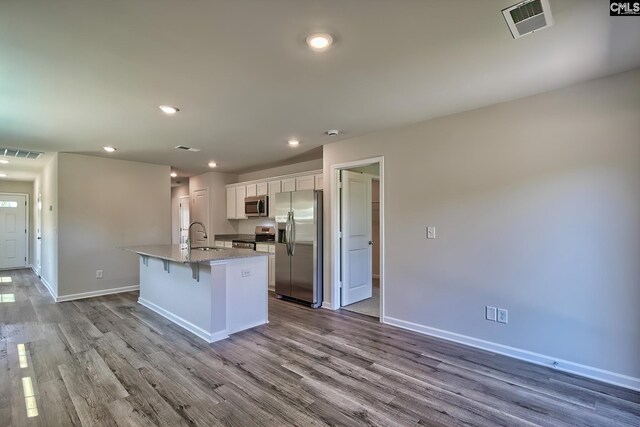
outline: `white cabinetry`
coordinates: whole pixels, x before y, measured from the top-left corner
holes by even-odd
[[[290,179],[285,179],[281,180],[281,184],[282,192],[285,192],[296,191],[296,178],[288,178]]]
[[[236,219],[236,187],[229,187],[226,189],[227,207],[227,219]]]
[[[314,175],[307,175],[309,176],[304,176],[296,178],[296,190],[314,190],[315,186],[315,179]]]
[[[269,195],[269,218],[275,218],[275,194],[282,192],[287,192],[301,190],[323,190],[323,175],[320,170],[306,172],[293,174],[260,181],[251,181],[227,185],[227,219],[246,219],[244,199],[248,197]]]
[[[246,218],[245,212],[245,208],[246,186],[239,186],[235,188],[236,190],[236,219],[242,219]]]
[[[258,243],[256,246],[256,252],[269,252],[268,274],[269,280],[268,279],[269,284],[268,286],[270,290],[275,291],[275,245],[271,244]]]
[[[268,183],[266,182],[262,182],[257,184],[257,196],[269,195],[268,194]]]
[[[275,195],[281,192],[281,181],[272,181],[268,183],[269,210],[269,218],[275,218]]]

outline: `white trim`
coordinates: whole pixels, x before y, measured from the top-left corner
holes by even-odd
[[[330,201],[331,205],[331,228],[330,232],[331,240],[331,280],[330,286],[331,292],[331,298],[330,302],[323,302],[323,308],[325,304],[333,310],[340,308],[340,287],[339,266],[341,262],[340,257],[339,240],[333,236],[337,236],[339,231],[339,217],[340,201],[339,182],[338,175],[340,170],[356,167],[369,165],[379,163],[379,176],[380,186],[379,193],[380,237],[380,270],[379,274],[380,284],[380,311],[379,318],[381,323],[385,323],[385,240],[385,202],[384,204],[385,193],[384,189],[385,183],[384,175],[385,171],[384,164],[384,156],[380,156],[360,160],[330,165],[330,188],[332,192]]]
[[[334,307],[332,303],[331,302],[323,301],[321,308],[330,310],[334,311],[338,309],[340,307]]]
[[[640,378],[633,377],[585,365],[525,350],[448,331],[430,327],[386,316],[383,323],[431,336],[496,353],[532,363],[538,365],[549,367],[565,372],[619,386],[640,392]],[[555,361],[557,365],[553,366]]]
[[[227,330],[214,333],[210,333],[188,321],[164,309],[149,301],[139,297],[138,303],[162,316],[209,343],[212,343],[229,337]]]
[[[63,302],[94,297],[114,294],[135,291],[139,290],[139,285],[134,285],[130,286],[94,291],[72,294],[60,296],[56,297],[56,302]]]
[[[56,303],[57,301],[57,297],[53,290],[53,288],[47,281],[43,276],[39,275],[39,277],[44,286],[46,287],[50,294],[53,298]]]
[[[228,184],[224,187],[229,188],[233,188],[248,185],[287,179],[295,178],[313,175],[318,175],[323,174],[323,169],[317,169],[319,170],[314,170],[294,173],[264,178]]]

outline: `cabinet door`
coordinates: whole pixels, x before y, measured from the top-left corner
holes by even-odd
[[[323,174],[317,174],[319,175],[315,175],[315,189],[318,190],[323,190]]]
[[[269,218],[275,218],[275,211],[276,213],[275,204],[275,195],[281,192],[281,181],[272,181],[268,183],[269,208]]]
[[[270,255],[269,258],[269,284],[268,286],[270,290],[275,291],[275,255]]]
[[[236,219],[242,219],[246,218],[245,211],[245,207],[246,187],[244,186],[240,186],[235,188],[236,192]]]
[[[294,178],[288,178],[290,179],[285,179],[281,181],[282,192],[296,191],[296,179]]]
[[[226,188],[227,208],[227,219],[236,219],[236,187]]]
[[[315,180],[313,175],[308,175],[310,176],[305,176],[296,178],[296,190],[313,190],[315,187]]]
[[[253,197],[257,195],[257,188],[256,184],[248,184],[250,185],[246,185],[246,197]]]
[[[268,183],[266,182],[262,182],[264,183],[258,183],[257,186],[257,195],[259,196],[268,195]]]

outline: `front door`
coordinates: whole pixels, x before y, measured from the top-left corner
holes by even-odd
[[[345,306],[372,297],[372,233],[371,210],[371,176],[345,170],[341,172],[342,191],[341,195],[342,247],[341,253],[342,261],[342,276],[341,305]]]
[[[27,218],[26,195],[0,194],[0,268],[5,269],[26,267],[27,263],[26,255],[27,245],[26,241],[27,235]]]

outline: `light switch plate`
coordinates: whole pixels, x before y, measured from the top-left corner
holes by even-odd
[[[427,227],[427,239],[435,239],[436,237],[436,227],[432,226],[428,226],[430,227]]]
[[[505,324],[509,323],[508,322],[508,310],[504,309],[498,309],[497,312],[497,322]]]
[[[496,321],[497,317],[497,308],[495,307],[490,306],[486,306],[486,320],[492,321]]]
[[[103,270],[97,270],[96,273],[96,278],[98,279],[102,279],[103,277]]]

